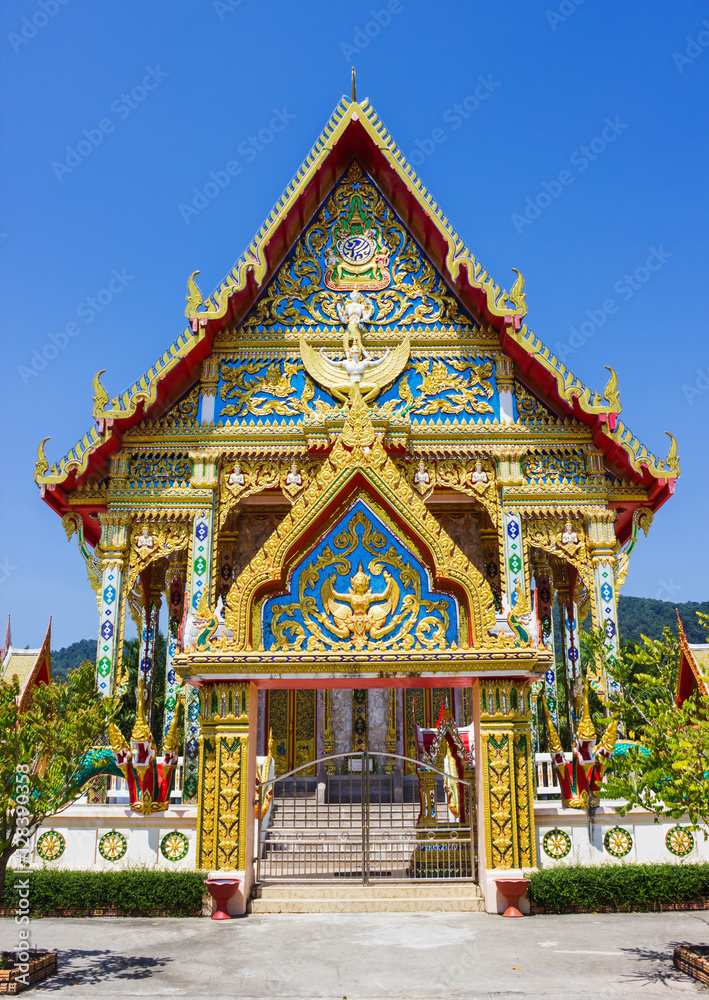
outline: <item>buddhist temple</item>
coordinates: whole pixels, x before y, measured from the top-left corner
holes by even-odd
[[[665,461],[651,455],[622,420],[618,380],[612,368],[603,393],[583,385],[529,328],[524,277],[513,269],[509,292],[496,283],[444,216],[367,100],[343,99],[253,241],[210,296],[201,294],[197,270],[187,280],[186,328],[130,389],[112,399],[95,376],[91,429],[53,465],[40,444],[35,476],[40,492],[78,543],[99,606],[97,683],[100,693],[125,692],[129,682],[122,649],[129,615],[141,637],[140,732],[134,741],[144,755],[166,740],[174,763],[177,726],[184,727],[182,802],[196,809],[196,867],[240,876],[245,897],[255,882],[283,878],[471,880],[489,901],[495,879],[536,865],[533,753],[540,696],[554,725],[559,725],[560,690],[572,730],[584,711],[577,631],[582,620],[604,631],[611,650],[618,643],[617,594],[638,536],[673,492],[680,468],[673,437]],[[156,719],[152,693],[158,672],[166,673],[165,716]],[[589,680],[603,701],[612,700],[613,681],[598,671]],[[166,662],[154,662],[158,629],[168,635]],[[551,626],[555,601],[562,612],[559,633]],[[131,751],[114,747],[121,768]],[[159,804],[143,797],[143,813]]]

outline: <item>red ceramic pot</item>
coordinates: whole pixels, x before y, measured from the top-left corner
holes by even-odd
[[[215,920],[232,919],[227,910],[227,904],[238,888],[240,883],[240,879],[225,878],[223,879],[208,879],[206,883],[209,892],[215,901],[216,905],[216,909],[211,919]]]
[[[519,901],[526,893],[530,883],[530,879],[499,879],[494,881],[498,889],[505,899],[508,904],[503,916],[508,917],[522,917],[523,915],[518,908]]]

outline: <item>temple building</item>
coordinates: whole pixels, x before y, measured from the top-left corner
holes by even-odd
[[[102,694],[125,691],[129,682],[122,651],[128,614],[142,637],[140,688],[152,747],[184,724],[182,804],[195,804],[197,868],[240,873],[245,896],[256,879],[285,877],[472,879],[489,901],[494,878],[537,865],[534,811],[534,721],[542,697],[557,727],[562,704],[571,731],[580,723],[584,696],[579,657],[579,621],[603,630],[612,649],[618,643],[617,596],[639,533],[673,492],[680,469],[673,437],[666,461],[652,456],[622,421],[618,381],[613,369],[602,394],[580,383],[529,328],[523,275],[516,271],[509,293],[496,283],[447,221],[367,100],[343,99],[253,241],[211,296],[204,299],[193,273],[188,280],[186,329],[123,395],[110,399],[96,375],[91,429],[51,467],[40,444],[35,478],[43,497],[78,541],[99,606],[97,685]],[[166,676],[165,718],[156,718],[153,691],[159,670]],[[589,679],[602,700],[612,700],[613,680],[598,671]],[[166,662],[154,662],[157,630],[168,634]],[[313,844],[310,852],[275,851],[275,845]],[[561,631],[552,628],[554,602],[561,611]]]

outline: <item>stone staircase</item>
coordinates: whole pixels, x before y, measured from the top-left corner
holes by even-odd
[[[404,884],[386,883],[364,885],[358,884],[319,884],[270,883],[262,882],[254,887],[248,910],[253,913],[330,913],[438,911],[485,912],[484,898],[479,886],[473,882],[453,883]]]

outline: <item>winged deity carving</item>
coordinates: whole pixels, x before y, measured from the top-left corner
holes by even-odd
[[[410,339],[408,335],[393,351],[388,348],[382,357],[374,358],[355,342],[351,344],[343,360],[326,357],[322,350],[317,351],[302,338],[300,345],[300,353],[305,369],[316,382],[325,388],[343,403],[351,401],[356,385],[365,401],[369,402],[388,384],[398,377],[407,364],[410,352]]]
[[[383,574],[386,584],[383,594],[374,594],[370,589],[370,576],[364,573],[361,561],[358,570],[350,579],[350,591],[344,595],[334,589],[335,574],[326,577],[321,589],[321,596],[324,608],[331,618],[326,624],[339,638],[347,639],[351,637],[356,649],[361,649],[366,643],[368,637],[375,640],[387,634],[386,620],[398,605],[400,588],[389,572],[384,570]]]

